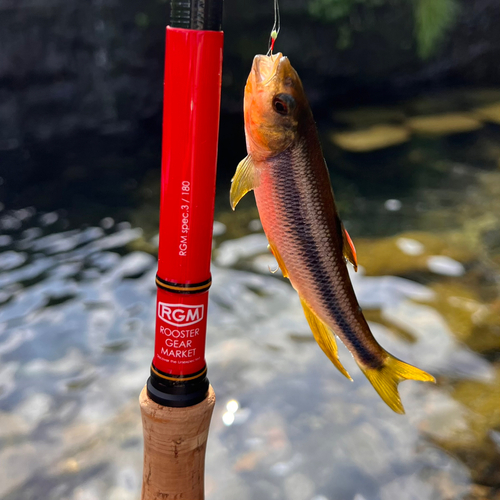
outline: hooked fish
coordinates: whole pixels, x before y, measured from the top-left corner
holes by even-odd
[[[398,391],[398,383],[406,379],[436,382],[434,377],[422,370],[397,359],[382,348],[374,338],[358,303],[349,277],[346,260],[350,261],[357,271],[357,259],[354,246],[339,217],[316,127],[300,78],[285,56],[277,54],[255,56],[245,89],[244,106],[245,133],[248,156],[239,163],[231,185],[230,200],[233,210],[244,195],[253,189],[263,228],[272,251],[284,276],[288,278],[299,295],[307,319],[316,341],[327,356],[343,375],[352,380],[339,359],[335,335],[341,339],[375,389],[391,409],[398,413],[405,413]]]

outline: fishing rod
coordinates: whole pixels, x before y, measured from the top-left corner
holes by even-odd
[[[144,459],[142,500],[153,500],[161,498],[184,498],[188,500],[202,500],[204,496],[204,468],[206,444],[216,395],[208,382],[205,356],[208,292],[211,282],[210,268],[220,105],[223,35],[221,30],[222,0],[171,0],[171,22],[166,31],[159,246],[158,257],[155,346],[150,377],[140,396],[144,438]]]

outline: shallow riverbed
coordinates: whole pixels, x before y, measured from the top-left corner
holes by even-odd
[[[437,385],[407,382],[400,387],[407,416],[395,415],[385,406],[342,346],[339,356],[355,381],[351,383],[338,373],[314,342],[295,292],[281,275],[268,272],[275,267],[250,196],[234,213],[227,209],[227,186],[221,180],[214,229],[214,260],[207,345],[208,375],[218,397],[207,450],[206,499],[377,500],[491,499],[500,481],[500,126],[488,122],[478,130],[450,134],[413,135],[399,145],[368,152],[343,152],[328,142],[329,125],[324,125],[325,149],[342,217],[357,247],[361,271],[351,275],[359,300],[379,342],[393,354],[436,375]],[[99,500],[139,499],[142,470],[142,433],[137,398],[148,376],[153,347],[156,258],[155,222],[150,220],[157,207],[148,200],[126,213],[113,207],[84,226],[72,220],[70,211],[41,212],[27,200],[24,208],[0,211],[0,498],[7,500]],[[146,178],[138,190],[154,192],[158,180]]]

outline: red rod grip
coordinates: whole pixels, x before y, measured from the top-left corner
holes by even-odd
[[[221,85],[223,32],[180,29],[168,27],[166,38],[161,195],[159,248],[157,284],[158,288],[155,351],[152,367],[162,376],[168,375],[188,377],[205,369],[205,341],[212,238]]]

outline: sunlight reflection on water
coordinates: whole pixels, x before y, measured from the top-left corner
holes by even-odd
[[[483,170],[466,162],[429,160],[442,147],[448,155],[457,143],[424,144],[420,139],[407,143],[415,177],[434,168],[441,177],[432,184],[427,178],[411,194],[396,193],[375,198],[339,195],[339,204],[358,250],[361,271],[350,276],[374,335],[389,352],[436,375],[437,385],[408,382],[400,387],[407,414],[404,418],[389,411],[341,344],[340,359],[354,379],[352,383],[341,377],[315,343],[295,291],[276,268],[254,210],[218,213],[214,231],[213,285],[210,293],[207,348],[208,374],[218,398],[211,426],[206,465],[206,500],[242,499],[311,500],[464,500],[476,484],[486,488],[500,461],[498,402],[500,395],[499,340],[500,172]],[[151,211],[143,210],[144,230],[109,215],[93,226],[74,228],[59,211],[40,214],[31,207],[0,213],[0,399],[0,496],[4,499],[90,500],[97,499],[125,500],[139,497],[142,469],[142,430],[137,398],[147,378],[153,351],[156,258],[150,254],[158,244],[157,236],[145,236]],[[495,131],[483,129],[481,139],[497,155]],[[364,157],[357,166],[360,172],[371,157]]]
[[[1,406],[0,491],[4,498],[28,498],[31,490],[48,499],[77,498],[133,498],[139,494],[142,461],[140,421],[136,399],[147,377],[152,354],[156,260],[147,253],[127,249],[142,233],[126,225],[49,233],[18,230],[0,260],[5,266],[0,278],[7,295],[0,312],[3,328],[0,339],[1,369],[0,402]],[[420,498],[451,498],[443,488],[459,499],[466,493],[469,477],[466,467],[425,440],[424,435],[433,436],[445,420],[448,427],[464,425],[456,402],[441,388],[409,383],[401,387],[409,418],[393,415],[378,398],[345,349],[341,348],[341,358],[356,380],[352,383],[342,379],[315,345],[295,293],[286,281],[271,275],[213,267],[207,358],[212,382],[223,405],[216,406],[207,454],[207,498],[338,498],[390,498],[397,489],[400,498],[417,498],[404,494],[418,488]],[[375,336],[392,352],[437,374],[455,373],[449,357],[456,353],[468,359],[467,377],[488,377],[488,364],[456,343],[433,308],[412,302],[433,298],[434,292],[423,285],[398,277],[366,277],[359,273],[352,276],[362,306],[381,310],[384,317],[415,334],[416,342],[408,344],[380,324],[373,324]],[[252,259],[267,249],[259,234],[258,245],[248,246],[246,238],[225,242],[222,252],[235,266],[241,259]]]

